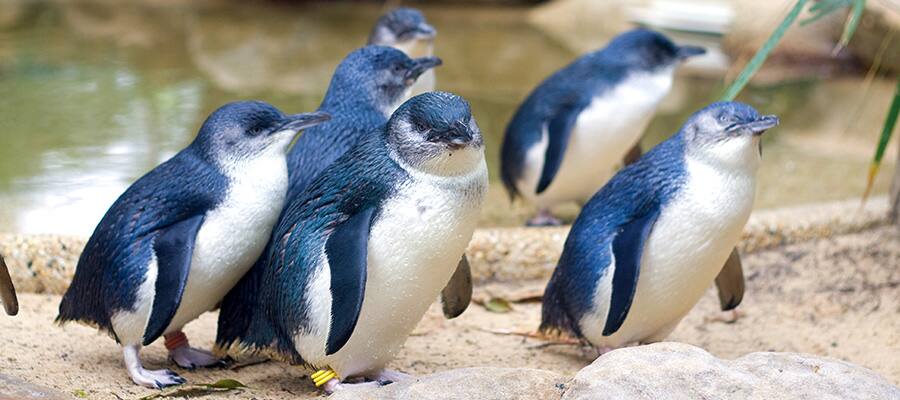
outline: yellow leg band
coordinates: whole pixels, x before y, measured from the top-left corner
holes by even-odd
[[[311,377],[316,387],[320,387],[332,379],[337,378],[337,374],[333,370],[329,368],[330,369],[319,370],[312,374]]]

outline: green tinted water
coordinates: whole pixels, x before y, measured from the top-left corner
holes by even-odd
[[[132,181],[188,144],[205,116],[224,102],[248,98],[264,99],[289,112],[311,111],[318,105],[334,67],[347,52],[364,43],[371,24],[383,10],[373,5],[194,4],[186,6],[153,1],[142,4],[6,1],[0,9],[0,231],[89,234],[109,205]],[[864,98],[860,78],[824,82],[809,81],[762,89],[751,89],[740,98],[783,118],[783,125],[767,137],[757,207],[765,207],[858,196],[892,85],[877,80]],[[425,8],[426,15],[439,31],[436,52],[446,63],[437,70],[438,87],[467,97],[485,134],[493,186],[482,224],[516,225],[529,211],[520,206],[510,208],[500,185],[497,160],[503,128],[520,100],[545,76],[577,56],[560,43],[527,22],[528,10],[520,8]],[[721,89],[721,78],[681,76],[650,127],[644,144],[653,145],[675,131],[687,115],[716,98]],[[888,174],[883,174],[876,189],[884,192]],[[867,111],[854,113],[861,103]],[[596,38],[599,47],[607,38]]]

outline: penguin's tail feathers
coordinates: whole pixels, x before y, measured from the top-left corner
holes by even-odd
[[[565,304],[565,300],[557,282],[555,273],[548,284],[543,296],[542,307],[542,318],[538,331],[546,335],[559,336],[567,336],[581,339],[582,337],[580,330],[576,322],[570,315]]]
[[[109,312],[103,299],[102,290],[94,285],[90,281],[86,281],[77,274],[76,275],[60,302],[58,314],[54,321],[57,325],[62,326],[70,322],[77,322],[97,329],[108,334],[118,342],[118,339],[113,329]]]
[[[291,341],[283,339],[278,333],[277,329],[267,316],[266,306],[260,299],[262,272],[263,268],[254,265],[251,269],[226,296],[222,302],[219,314],[217,334],[214,352],[217,356],[237,356],[246,354],[259,355],[291,363],[303,363],[302,359],[294,348]]]

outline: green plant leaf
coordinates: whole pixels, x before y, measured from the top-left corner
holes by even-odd
[[[170,390],[157,393],[140,398],[139,400],[151,400],[165,398],[192,398],[208,396],[212,394],[247,388],[243,383],[233,379],[223,379],[213,383],[203,383],[179,386]]]
[[[900,80],[899,78],[895,89],[895,93],[885,121],[883,127],[875,155],[869,169],[866,188],[863,194],[863,202],[865,202],[869,195],[880,167],[881,162],[897,122],[900,111]]]
[[[232,379],[223,379],[211,384],[199,384],[210,388],[225,389],[231,389],[246,388],[247,386],[240,382],[236,380]]]
[[[722,98],[723,101],[730,101],[734,99],[746,85],[754,74],[758,71],[768,56],[782,38],[789,28],[795,21],[809,0],[798,0],[794,7],[789,12],[760,49],[756,53],[744,68],[732,84],[728,88]]]
[[[811,16],[800,22],[801,27],[814,22],[826,16],[839,9],[851,6],[856,0],[821,0],[812,5],[809,9]]]
[[[856,30],[860,21],[865,8],[865,0],[855,0],[852,9],[850,16],[844,28],[840,41],[833,52],[834,53],[845,47],[846,47]]]
[[[513,310],[511,303],[507,299],[497,297],[493,297],[484,303],[484,308],[491,312],[498,313],[507,313]]]

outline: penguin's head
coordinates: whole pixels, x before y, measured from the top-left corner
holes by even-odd
[[[674,67],[691,57],[705,54],[706,50],[702,47],[696,46],[679,46],[674,43],[666,36],[656,31],[641,28],[632,30],[619,35],[612,40],[606,48],[618,60],[626,64],[630,67],[642,70],[655,70]]]
[[[753,166],[757,166],[761,155],[760,136],[766,131],[779,123],[779,119],[773,115],[762,115],[751,106],[737,102],[716,102],[693,114],[682,129],[688,154],[721,164],[740,166],[746,166],[748,162]]]
[[[441,58],[433,57],[424,57],[412,59],[401,51],[390,47],[382,46],[366,46],[350,53],[340,64],[335,72],[329,92],[341,93],[345,96],[350,95],[363,97],[368,101],[374,103],[387,117],[408,97],[410,88],[416,81],[421,74],[427,70],[442,64]],[[325,98],[335,97],[328,94]]]
[[[316,112],[286,115],[270,104],[260,101],[238,101],[221,106],[206,119],[192,145],[199,149],[204,155],[221,164],[226,164],[268,155],[284,156],[297,133],[304,129],[318,124],[330,119],[330,115],[323,112]]]
[[[419,56],[430,55],[430,46],[437,33],[434,27],[428,24],[420,11],[412,8],[400,7],[389,12],[380,17],[373,28],[369,38],[369,44],[389,46],[397,48],[412,56]]]
[[[484,142],[479,128],[471,113],[469,103],[460,96],[444,92],[429,92],[415,96],[399,107],[389,120],[387,126],[387,141],[394,154],[409,166],[431,174],[445,176],[463,175],[476,169],[484,162]]]

